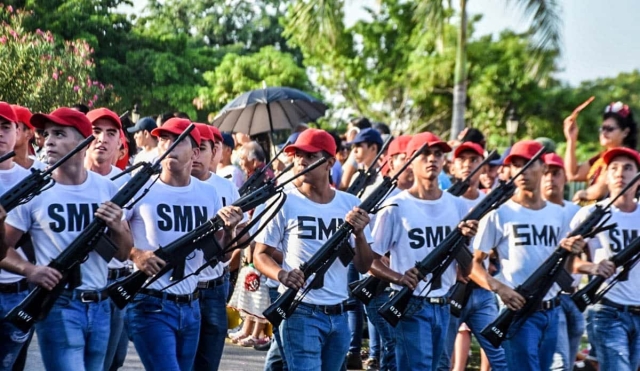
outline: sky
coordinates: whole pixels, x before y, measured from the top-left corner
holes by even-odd
[[[561,72],[556,77],[576,86],[580,81],[606,77],[613,77],[622,72],[629,72],[635,69],[640,69],[640,18],[640,0],[556,0],[562,5],[563,33],[562,43],[563,47],[560,63]],[[506,8],[507,0],[468,0],[468,13],[473,14],[483,14],[483,19],[477,24],[476,35],[496,34],[505,29],[511,29],[517,31],[525,31],[528,25],[518,9]],[[363,4],[375,8],[377,2],[373,0],[346,0],[345,21],[348,26],[360,19],[365,18],[367,14],[362,10]],[[135,12],[140,12],[148,0],[133,0]]]

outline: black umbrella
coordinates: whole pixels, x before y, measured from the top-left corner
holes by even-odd
[[[258,89],[244,93],[225,106],[213,121],[213,125],[217,127],[223,132],[239,132],[252,135],[280,130],[293,129],[296,125],[311,122],[323,116],[327,108],[325,104],[313,97],[299,90],[286,87],[271,87],[263,89]]]

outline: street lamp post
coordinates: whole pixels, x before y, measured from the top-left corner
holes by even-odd
[[[519,122],[519,121],[514,108],[512,107],[509,111],[509,112],[506,124],[506,129],[507,133],[509,136],[509,145],[513,147],[514,141],[514,137],[518,130]]]
[[[133,124],[137,123],[137,122],[140,118],[140,114],[138,108],[138,104],[135,104],[131,114],[131,119],[133,122]]]

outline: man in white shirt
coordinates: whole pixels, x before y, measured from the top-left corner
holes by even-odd
[[[392,290],[399,290],[406,286],[414,292],[408,305],[409,311],[395,327],[396,355],[396,365],[398,370],[436,370],[443,349],[449,318],[449,310],[445,296],[455,281],[456,271],[455,264],[450,265],[438,280],[440,285],[428,285],[422,278],[415,265],[435,249],[454,228],[460,228],[464,236],[472,237],[477,227],[477,221],[460,222],[467,212],[466,204],[459,199],[441,190],[438,185],[438,176],[444,164],[446,153],[451,151],[449,145],[432,133],[424,132],[413,136],[407,146],[406,155],[410,157],[426,143],[428,146],[410,165],[413,171],[414,181],[412,187],[387,200],[386,205],[376,218],[373,249],[375,258],[371,270],[372,274],[391,283]],[[382,258],[388,251],[390,255],[390,266],[383,263]]]
[[[640,298],[640,269],[637,265],[629,271],[628,280],[618,282],[605,294],[601,301],[590,308],[587,318],[590,340],[596,349],[600,370],[635,371],[640,367]],[[588,244],[593,260],[601,265],[614,255],[625,249],[632,240],[640,236],[640,208],[634,198],[640,186],[637,181],[632,187],[615,202],[611,210],[611,223],[617,223],[616,228],[601,233],[589,240]],[[618,147],[605,152],[602,159],[606,165],[606,179],[610,197],[617,196],[638,172],[640,168],[640,154],[632,149]],[[585,219],[595,206],[591,205],[580,210],[571,222],[573,227]],[[601,201],[606,204],[609,199]],[[600,274],[605,277],[609,275]]]
[[[201,317],[200,337],[194,366],[195,370],[217,370],[221,359],[227,332],[227,322],[226,303],[229,290],[229,275],[224,263],[220,262],[214,266],[204,269],[199,276],[198,286]],[[196,178],[215,187],[217,195],[222,206],[230,205],[240,197],[234,184],[210,171],[208,166],[215,155],[216,132],[219,136],[218,129],[209,125],[197,123],[196,128],[201,136],[200,153],[193,163],[191,175]]]
[[[187,138],[180,142],[162,162],[162,170],[157,181],[141,201],[126,213],[130,223],[135,246],[131,253],[131,259],[137,267],[150,277],[157,274],[166,263],[153,252],[160,247],[168,245],[218,214],[225,222],[224,231],[216,234],[218,238],[230,238],[237,224],[242,218],[242,212],[236,207],[222,207],[215,188],[191,176],[192,162],[198,158],[201,139],[198,129],[194,129]],[[126,317],[127,329],[146,370],[191,370],[194,364],[200,330],[201,315],[197,288],[198,276],[188,276],[203,265],[203,252],[197,249],[184,262],[178,262],[172,273],[165,274],[137,295],[127,309]],[[161,127],[152,131],[152,135],[159,138],[158,148],[161,155],[191,123],[188,119],[170,118]],[[172,282],[169,277],[182,275],[186,278],[177,284],[167,288]],[[229,241],[221,241],[222,247]]]
[[[43,170],[46,166],[43,162],[39,161],[35,156],[31,156],[29,151],[31,146],[30,143],[35,134],[35,128],[31,125],[30,121],[32,114],[28,108],[16,105],[11,106],[15,114],[18,125],[18,129],[16,143],[14,149],[16,153],[14,160],[14,162],[26,169],[31,169],[31,168]]]
[[[569,231],[569,223],[566,214],[560,206],[543,200],[540,182],[547,167],[541,159],[533,163],[515,182],[517,189],[513,197],[481,220],[478,234],[472,243],[475,251],[471,278],[482,288],[497,293],[503,305],[512,310],[520,310],[526,302],[514,289],[521,284],[560,246],[578,255],[584,248],[585,244],[581,236],[563,238]],[[544,297],[538,310],[522,322],[521,326],[513,327],[502,344],[506,354],[509,370],[549,370],[557,342],[558,312],[560,307],[559,286],[555,283]],[[537,142],[526,139],[515,144],[504,161],[504,166],[509,168],[511,174],[518,172],[543,146]],[[483,263],[492,248],[496,248],[501,264],[501,273],[494,278],[487,271]]]
[[[352,225],[356,241],[351,240],[351,245],[355,247],[354,266],[361,272],[366,272],[371,264],[370,235],[368,227],[369,218],[366,212],[358,208],[359,200],[354,196],[332,189],[329,184],[329,174],[335,160],[336,146],[332,136],[323,130],[309,129],[301,133],[295,144],[287,147],[284,151],[294,154],[294,171],[298,172],[323,157],[329,157],[327,162],[302,176],[296,188],[286,191],[288,197],[282,208],[255,239],[254,264],[264,275],[281,283],[280,293],[288,288],[299,290],[306,284],[300,265],[311,258],[344,221]],[[346,300],[349,296],[348,291],[347,268],[339,261],[335,261],[323,277],[323,286],[308,292],[294,312],[279,326],[288,370],[338,370],[343,364],[349,341]],[[281,249],[283,256],[282,268],[272,257],[276,249]]]
[[[121,144],[121,134],[122,126],[119,116],[114,112],[105,108],[98,108],[87,113],[87,117],[90,121],[95,139],[88,147],[85,159],[85,168],[109,179],[120,173],[120,169],[112,165],[114,158],[118,155],[118,151]],[[105,361],[105,370],[110,370],[122,336],[124,325],[124,310],[120,309],[110,300],[111,316],[109,340]],[[131,265],[114,258],[108,264],[108,278],[107,285],[112,284],[116,280],[128,276],[131,272]],[[128,173],[113,181],[119,190],[131,177]],[[125,360],[121,359],[117,363]]]
[[[220,149],[221,154],[221,158],[218,164],[216,173],[220,176],[229,180],[236,185],[239,189],[243,184],[245,180],[245,175],[239,167],[235,166],[232,162],[232,155],[235,148],[235,142],[232,135],[227,133],[222,133],[222,145]]]
[[[495,295],[491,292],[464,278],[459,278],[467,281],[468,299],[460,314],[459,319],[451,314],[445,349],[440,359],[439,370],[445,371],[450,369],[451,359],[454,349],[454,345],[461,323],[465,323],[476,337],[485,353],[493,371],[507,370],[507,364],[504,349],[500,347],[496,348],[480,335],[481,331],[497,317],[498,313]],[[455,150],[453,156],[453,173],[456,178],[461,181],[467,178],[476,167],[480,165],[484,156],[484,148],[479,144],[472,142],[462,142]],[[469,188],[460,198],[467,206],[469,212],[487,196],[479,190],[480,176],[482,172],[478,172],[470,179]]]
[[[149,117],[143,117],[133,127],[127,128],[127,132],[134,134],[134,139],[139,150],[134,158],[132,166],[144,161],[151,163],[158,157],[158,139],[150,133],[157,128],[156,121]]]
[[[53,172],[54,186],[27,203],[19,206],[8,215],[6,223],[6,241],[9,246],[15,246],[24,233],[30,233],[34,247],[37,265],[27,262],[11,248],[0,266],[27,277],[29,281],[50,290],[62,279],[60,272],[46,266],[63,250],[81,234],[95,216],[105,221],[114,245],[118,247],[116,258],[125,259],[132,245],[131,237],[127,223],[122,220],[122,209],[109,201],[117,191],[116,187],[109,181],[92,172],[87,171],[83,165],[86,150],[81,150]],[[45,368],[53,370],[86,369],[103,369],[107,346],[110,317],[110,309],[104,289],[107,279],[107,263],[95,252],[91,252],[80,267],[82,277],[80,286],[73,289],[64,289],[47,317],[35,325]],[[53,164],[92,133],[91,123],[83,113],[67,108],[60,108],[48,114],[34,114],[30,122],[38,129],[43,129],[46,136],[45,147],[49,164]]]

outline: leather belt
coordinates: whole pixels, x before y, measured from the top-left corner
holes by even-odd
[[[199,289],[203,289],[214,288],[222,285],[225,281],[225,277],[223,274],[223,276],[213,279],[214,280],[204,281],[198,282],[197,287]]]
[[[553,309],[560,306],[561,301],[559,296],[557,296],[552,299],[545,301],[541,302],[539,307],[538,307],[537,311],[541,311]]]
[[[156,290],[146,289],[142,289],[139,293],[146,295],[177,303],[188,304],[198,299],[199,297],[199,291],[195,291],[194,293],[190,294],[173,294],[160,291]]]
[[[16,282],[10,283],[0,283],[0,293],[18,293],[29,289],[26,279],[23,279]]]
[[[300,303],[299,306],[304,306],[313,310],[321,312],[327,315],[339,315],[345,312],[353,310],[356,308],[355,303],[341,303],[334,305],[317,305],[305,303]]]
[[[130,275],[132,272],[131,268],[127,267],[122,267],[124,268],[113,269],[109,269],[108,272],[108,280],[115,280],[119,278],[125,277]]]
[[[609,306],[623,312],[627,312],[633,314],[640,314],[640,306],[632,305],[624,305],[616,303],[608,299],[604,298],[600,301],[601,304]]]
[[[79,300],[84,303],[97,303],[108,298],[106,290],[96,291],[98,290],[62,290],[61,296],[69,298],[73,300]]]

